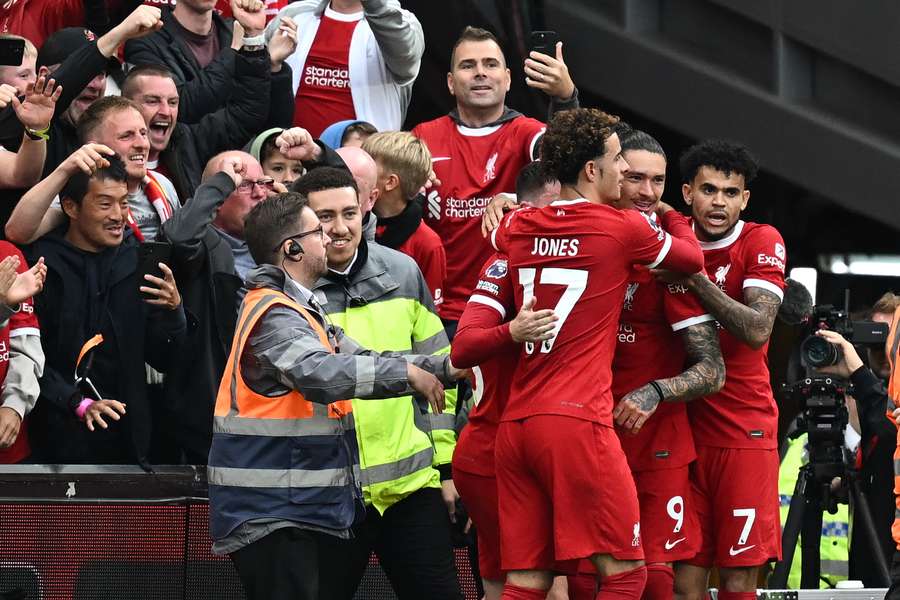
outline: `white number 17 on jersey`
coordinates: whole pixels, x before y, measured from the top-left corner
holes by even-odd
[[[545,354],[550,352],[563,325],[586,288],[588,271],[584,270],[557,268],[542,268],[540,272],[539,284],[567,286],[553,310],[558,318],[552,331],[552,337],[542,342],[540,352]],[[519,268],[519,278],[524,294],[523,301],[534,295],[535,281],[538,269],[533,268]],[[533,354],[535,349],[534,342],[525,342],[525,354]]]

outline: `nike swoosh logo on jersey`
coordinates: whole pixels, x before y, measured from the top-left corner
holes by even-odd
[[[453,158],[451,157],[445,157],[441,156],[443,157],[432,157],[432,163],[438,162],[441,161],[451,160]]]
[[[686,537],[683,537],[678,539],[673,542],[671,542],[667,539],[664,545],[665,546],[665,550],[670,550],[676,546],[678,544],[686,539]]]
[[[729,548],[729,552],[730,556],[735,556],[740,554],[755,547],[755,545],[751,545],[743,548],[740,548],[736,550],[733,547],[733,546]]]

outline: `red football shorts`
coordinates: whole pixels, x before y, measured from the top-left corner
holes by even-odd
[[[502,581],[506,578],[501,571],[500,548],[500,535],[496,478],[473,474],[459,469],[453,469],[453,480],[477,533],[479,567],[481,578]]]
[[[701,532],[689,479],[689,467],[686,466],[660,470],[633,472],[640,508],[644,552],[646,563],[659,563],[679,561],[693,557],[701,547]]]
[[[702,532],[702,545],[696,556],[686,562],[703,567],[744,567],[761,565],[781,557],[781,533],[779,511],[778,482],[779,459],[777,449],[740,449],[697,446],[697,460],[691,465],[691,479],[694,501]]]
[[[550,415],[538,415],[521,420],[501,423],[497,435],[495,460],[498,488],[501,535],[502,570],[547,569],[574,574],[577,560],[598,553],[611,555],[620,560],[643,560],[637,497],[632,477],[615,431],[611,428],[573,417]]]

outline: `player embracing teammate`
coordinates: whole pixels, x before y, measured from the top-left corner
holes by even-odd
[[[501,534],[502,567],[507,573],[503,599],[544,598],[554,572],[571,572],[579,559],[589,558],[601,575],[599,598],[639,598],[646,580],[637,496],[626,459],[612,426],[611,367],[623,297],[634,264],[692,274],[703,269],[702,254],[694,236],[675,238],[636,210],[621,211],[610,205],[618,200],[626,166],[614,127],[618,119],[596,110],[579,109],[555,115],[541,143],[545,171],[561,181],[561,199],[544,208],[515,210],[491,235],[494,248],[508,256],[508,268],[513,281],[516,307],[533,300],[535,310],[552,308],[557,318],[549,340],[523,345],[497,435],[495,455]],[[684,218],[664,205],[658,210],[664,225]]]
[[[751,600],[760,566],[780,554],[775,437],[777,413],[768,380],[765,350],[784,284],[785,247],[776,229],[739,220],[757,167],[745,147],[713,140],[692,147],[683,157],[684,197],[692,212],[691,223],[660,201],[665,175],[665,156],[655,139],[641,132],[625,131],[624,159],[614,127],[616,119],[598,111],[579,110],[555,116],[542,143],[545,170],[562,181],[562,199],[541,210],[522,209],[507,217],[492,236],[494,246],[509,257],[504,267],[514,285],[515,306],[553,310],[556,318],[547,341],[523,344],[495,445],[503,572],[507,575],[503,598],[542,598],[555,572],[572,573],[575,559],[589,558],[600,574],[598,598],[672,598],[672,563],[677,561],[674,589],[680,598],[704,598],[710,567],[720,567],[721,592],[729,600]],[[697,260],[697,237],[702,247],[706,269]],[[645,554],[650,565],[649,587],[643,561]],[[728,375],[723,389],[722,355]],[[615,380],[610,365],[616,351]],[[613,434],[613,418],[623,442]],[[581,599],[586,591],[569,588]]]

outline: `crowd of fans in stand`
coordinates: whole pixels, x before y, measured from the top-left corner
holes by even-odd
[[[214,550],[232,555],[251,598],[275,598],[290,588],[307,597],[352,598],[374,550],[400,598],[461,598],[451,550],[453,530],[468,530],[457,484],[478,530],[485,592],[489,598],[627,598],[701,597],[712,564],[720,567],[725,600],[744,600],[755,585],[756,567],[779,554],[775,452],[777,416],[763,356],[784,290],[785,245],[775,228],[739,221],[757,165],[740,145],[708,140],[688,152],[680,165],[694,226],[661,201],[667,155],[654,139],[599,111],[582,109],[559,43],[552,54],[531,52],[525,62],[526,82],[550,98],[550,127],[505,105],[511,77],[501,48],[490,32],[469,26],[453,48],[446,85],[457,106],[450,113],[401,132],[424,50],[425,35],[417,18],[394,0],[180,0],[176,3],[96,0],[12,0],[0,7],[1,40],[24,40],[22,64],[0,66],[0,319],[0,463],[209,464],[211,491],[265,486],[210,446],[233,431],[223,393],[237,368],[241,386],[274,393],[305,351],[288,329],[243,330],[242,302],[272,278],[270,245],[257,206],[277,197],[270,210],[313,211],[319,226],[287,238],[282,261],[314,261],[305,243],[325,242],[327,266],[303,299],[343,336],[339,352],[416,355],[398,390],[381,383],[392,363],[355,363],[303,373],[321,382],[314,403],[400,395],[376,402],[354,400],[351,451],[359,454],[351,485],[362,491],[353,530],[309,525],[324,536],[285,543],[318,545],[319,562],[287,574],[268,559],[285,521],[220,513],[213,520]],[[519,231],[554,230],[521,206],[553,207],[561,221],[600,219],[629,262],[691,273],[706,265],[701,275],[616,271],[599,263],[570,268],[519,268],[521,256],[575,257],[585,242],[564,229],[520,247]],[[526,496],[565,511],[576,497],[600,498],[601,510],[578,515],[587,522],[611,507],[619,530],[582,528],[558,515],[546,532]],[[551,486],[546,481],[566,459],[562,440],[588,439],[619,454],[592,457]],[[595,369],[594,352],[609,364],[597,367],[602,408],[586,410],[578,398],[586,390],[549,377],[564,362],[568,379]],[[544,413],[527,400],[550,388],[561,390],[553,416],[593,423],[594,430],[534,419]],[[574,306],[586,289],[588,298],[623,318],[588,323]],[[714,502],[748,497],[772,495],[775,505],[735,509],[736,526]],[[756,469],[738,491],[715,488],[722,470]],[[608,477],[633,483],[595,488],[587,484],[594,459],[603,462]],[[668,356],[646,356],[629,345],[651,333]],[[606,268],[611,292],[576,278]],[[515,486],[554,460],[561,462],[523,488]],[[253,360],[227,360],[246,343],[254,348]],[[595,215],[578,204],[585,199],[616,211]],[[518,526],[498,525],[498,494],[502,513],[516,514]],[[444,374],[442,389],[414,368]],[[533,423],[533,432],[512,431],[511,420]],[[589,545],[591,535],[629,548]],[[515,454],[533,442],[533,457]],[[535,359],[517,366],[519,351]],[[508,394],[511,417],[500,414]],[[550,582],[550,571],[571,576]]]

